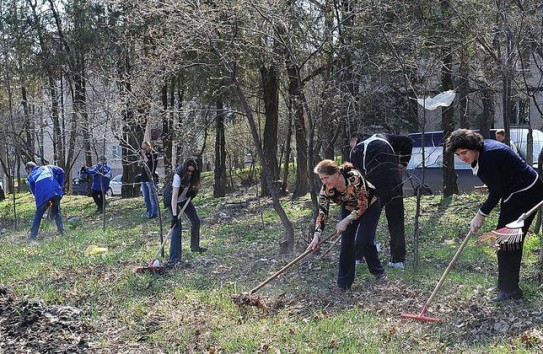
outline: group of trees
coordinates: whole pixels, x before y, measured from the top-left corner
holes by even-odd
[[[311,192],[315,201],[313,167],[317,160],[348,154],[347,138],[354,131],[422,131],[430,124],[414,99],[454,88],[458,99],[440,115],[442,129],[448,132],[458,127],[476,127],[487,133],[494,123],[497,105],[503,107],[503,126],[508,129],[511,101],[516,97],[530,99],[539,111],[537,96],[541,87],[543,50],[542,2],[538,1],[422,0],[250,0],[0,0],[1,67],[0,106],[0,162],[7,175],[6,188],[12,190],[10,173],[16,173],[27,160],[56,164],[69,171],[81,152],[90,166],[101,138],[110,133],[122,145],[123,181],[129,182],[136,173],[137,150],[150,124],[159,125],[167,172],[181,155],[212,153],[215,177],[214,196],[224,196],[228,184],[227,167],[250,151],[262,164],[262,191],[271,196],[286,230],[285,247],[292,246],[293,230],[278,201],[279,188],[285,191],[290,162],[295,161],[296,182],[292,191],[294,198]],[[446,194],[455,193],[454,172],[445,171]],[[46,146],[53,146],[53,156],[46,156]],[[131,196],[129,188],[122,195]]]

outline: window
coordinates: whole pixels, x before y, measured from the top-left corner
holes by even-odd
[[[120,159],[121,157],[121,149],[119,145],[113,145],[112,148],[112,159]]]

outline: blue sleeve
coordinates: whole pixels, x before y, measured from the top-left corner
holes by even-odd
[[[32,194],[35,195],[35,183],[30,175],[29,174],[27,181],[28,179],[29,188]]]
[[[57,166],[52,166],[53,171],[55,178],[60,186],[63,187],[64,182],[65,174],[63,169]]]
[[[95,175],[97,172],[96,166],[95,168],[88,167],[87,166],[86,171],[89,175]]]

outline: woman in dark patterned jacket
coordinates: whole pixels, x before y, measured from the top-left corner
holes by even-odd
[[[370,273],[374,275],[377,282],[385,282],[386,278],[383,267],[379,259],[375,239],[376,230],[381,211],[379,200],[374,194],[374,187],[364,179],[359,171],[353,168],[352,163],[345,163],[340,166],[332,160],[323,160],[315,167],[314,171],[319,177],[323,184],[319,196],[319,211],[316,221],[316,226],[313,239],[308,248],[314,251],[318,249],[319,240],[328,218],[331,201],[341,206],[341,220],[336,226],[336,232],[341,234],[341,243],[337,284],[339,293],[349,289],[354,281],[355,271],[355,249],[359,250],[361,255],[365,257]]]

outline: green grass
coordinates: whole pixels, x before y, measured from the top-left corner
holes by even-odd
[[[28,194],[16,196],[16,208],[21,225],[15,229],[11,200],[0,203],[2,230],[0,237],[0,285],[8,285],[16,296],[43,300],[46,304],[73,306],[83,310],[82,321],[91,328],[89,345],[95,352],[176,353],[218,352],[223,353],[379,353],[462,352],[471,353],[536,352],[543,349],[543,318],[538,258],[541,247],[540,235],[530,234],[525,243],[521,282],[526,294],[524,301],[501,304],[492,303],[497,274],[495,254],[491,248],[474,244],[475,238],[471,240],[430,307],[428,315],[443,318],[441,323],[429,324],[400,320],[401,312],[415,313],[419,312],[468,231],[469,222],[485,196],[463,195],[443,200],[440,196],[424,197],[421,211],[419,245],[419,265],[415,270],[411,259],[405,271],[388,269],[389,283],[383,286],[376,286],[366,267],[359,267],[352,292],[339,296],[330,291],[336,280],[338,247],[322,261],[312,255],[258,292],[267,308],[236,307],[229,295],[247,292],[294,258],[296,254],[278,255],[283,228],[268,199],[251,200],[247,208],[223,208],[224,202],[249,199],[242,196],[214,199],[204,192],[195,199],[202,221],[201,244],[210,250],[202,255],[190,253],[190,233],[183,231],[183,258],[192,266],[163,275],[135,274],[134,267],[148,263],[159,249],[159,226],[157,220],[145,221],[143,199],[110,198],[105,231],[90,198],[67,196],[61,201],[67,233],[57,237],[55,223],[44,219],[37,244],[27,242],[26,238],[35,206]],[[297,254],[302,252],[309,236],[304,233],[311,221],[310,199],[306,197],[296,201],[285,198],[282,203],[296,230]],[[409,257],[413,254],[412,234],[415,198],[406,198],[406,230]],[[378,239],[383,248],[381,258],[383,262],[388,258],[388,232],[383,214],[378,230]],[[91,245],[108,248],[105,254],[87,255],[84,251]],[[491,230],[496,221],[496,212],[485,222],[484,231]],[[508,323],[510,329],[501,332],[500,322]],[[163,215],[166,229],[169,217]]]

